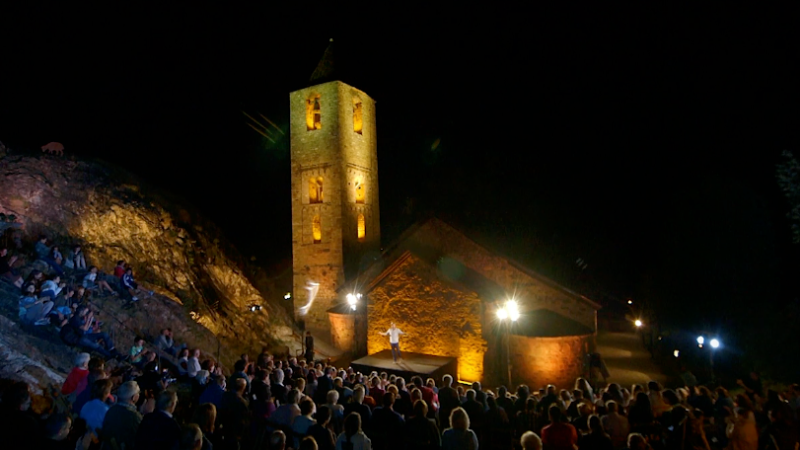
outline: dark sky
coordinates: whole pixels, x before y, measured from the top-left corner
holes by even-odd
[[[264,114],[286,131],[289,92],[305,84],[331,37],[336,38],[337,64],[352,83],[378,100],[378,139],[384,245],[417,218],[433,212],[501,251],[566,284],[601,297],[602,293],[712,311],[726,310],[711,321],[722,322],[740,306],[754,302],[786,302],[797,293],[798,250],[790,245],[785,203],[775,183],[774,168],[782,149],[798,151],[798,38],[790,10],[585,10],[574,8],[561,11],[485,10],[404,11],[368,19],[350,11],[318,10],[284,12],[267,5],[235,10],[208,9],[62,10],[26,5],[22,11],[4,10],[0,58],[0,139],[13,147],[35,148],[49,141],[61,141],[71,153],[108,159],[179,195],[213,218],[240,247],[270,265],[291,256],[288,139],[270,143],[247,127],[241,111]],[[582,272],[574,263],[579,257],[589,264]]]

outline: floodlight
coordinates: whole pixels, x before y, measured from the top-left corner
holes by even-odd
[[[715,338],[710,340],[710,344],[713,349],[715,349],[719,347],[720,345],[720,343],[718,339]]]

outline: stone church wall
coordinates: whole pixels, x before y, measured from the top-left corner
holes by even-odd
[[[527,383],[532,390],[540,388],[548,384],[553,384],[560,389],[571,389],[574,385],[576,378],[584,376],[583,371],[583,355],[593,339],[593,335],[554,337],[531,337],[515,335],[510,335],[510,345],[513,385]]]
[[[482,313],[481,299],[474,293],[460,289],[438,278],[434,268],[412,255],[369,292],[368,315],[368,353],[372,354],[390,348],[388,337],[378,334],[386,331],[393,320],[404,333],[400,340],[402,351],[422,353],[433,355],[455,357],[459,359],[458,379],[468,381],[482,380],[484,373],[483,362],[487,344],[482,337],[481,321]]]
[[[584,325],[592,330],[596,330],[596,311],[589,303],[530,275],[503,257],[493,254],[469,239],[464,239],[462,234],[440,221],[432,219],[421,226],[411,238],[427,248],[435,249],[441,254],[458,261],[476,271],[504,288],[508,292],[516,292],[522,313],[542,308],[550,310]]]

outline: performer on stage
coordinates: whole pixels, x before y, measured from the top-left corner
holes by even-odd
[[[386,336],[387,334],[390,338],[390,342],[393,359],[396,364],[398,359],[402,360],[401,356],[401,352],[399,346],[399,335],[406,334],[397,328],[394,322],[392,322],[390,328],[385,332],[379,334]]]

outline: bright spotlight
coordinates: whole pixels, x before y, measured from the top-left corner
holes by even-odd
[[[346,299],[349,306],[350,305],[351,309],[355,311],[356,309],[357,301],[358,297],[354,294],[350,293],[346,295]]]
[[[674,350],[673,355],[676,359],[677,358],[680,356],[680,351],[676,349],[677,350]]]
[[[639,328],[643,326],[643,322],[640,320],[638,319],[634,321],[636,327]]]
[[[499,308],[496,313],[499,320],[500,319],[501,321],[506,319],[508,316],[508,311],[504,308]]]
[[[715,349],[719,347],[720,345],[720,343],[718,339],[714,338],[715,339],[711,339],[710,342],[711,347]]]
[[[520,314],[519,311],[515,310],[513,310],[509,313],[509,317],[513,323],[514,322],[516,321],[520,318]]]
[[[703,336],[698,336],[696,340],[698,344],[702,346],[705,342],[705,340]]]
[[[633,303],[633,301],[631,300],[629,300],[627,301],[628,305],[632,305]]]
[[[291,299],[292,296],[290,292],[288,292],[284,295],[284,299],[287,300]]]

